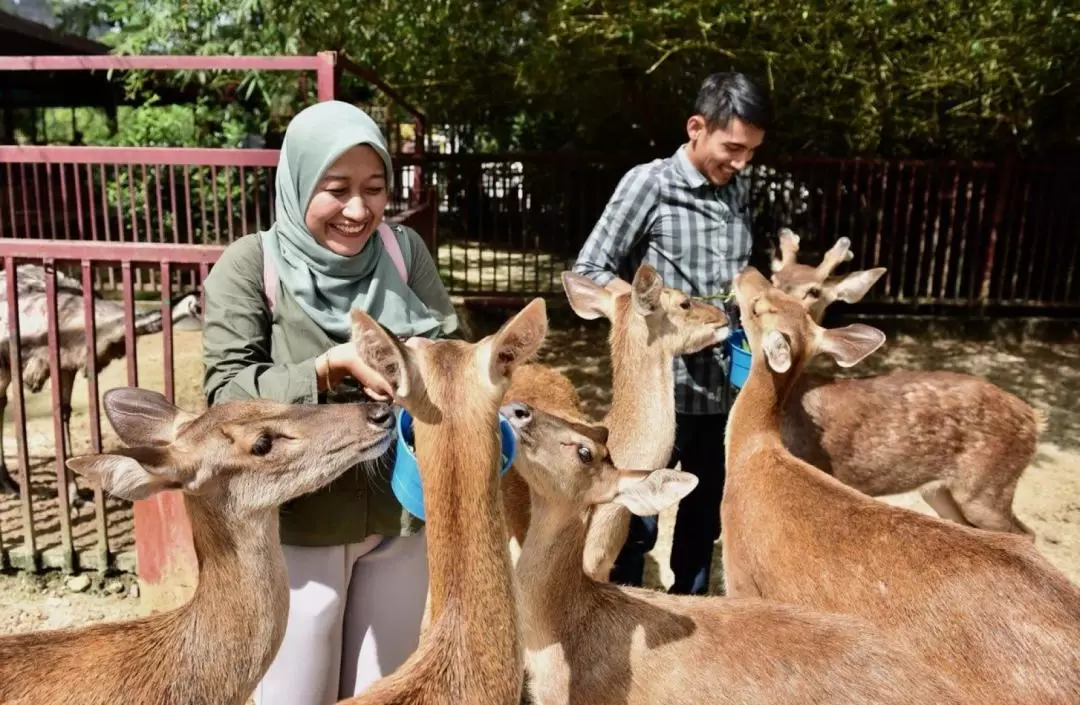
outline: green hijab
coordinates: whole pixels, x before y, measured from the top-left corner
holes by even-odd
[[[341,101],[327,101],[314,104],[298,113],[288,125],[280,153],[276,181],[275,221],[268,230],[261,232],[263,246],[273,258],[281,284],[315,323],[333,339],[344,342],[350,337],[348,314],[352,308],[361,308],[396,335],[434,337],[441,332],[444,322],[420,300],[402,279],[375,231],[362,250],[354,256],[341,256],[324,247],[305,226],[305,214],[315,188],[324,173],[342,154],[357,145],[369,145],[379,154],[385,166],[388,190],[392,189],[393,170],[386,143],[376,123],[361,109]],[[411,252],[407,237],[402,248],[407,263]]]

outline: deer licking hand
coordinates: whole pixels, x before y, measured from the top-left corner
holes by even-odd
[[[176,610],[132,621],[0,637],[0,702],[16,705],[114,705],[124,703],[167,705],[244,705],[280,646],[287,621],[289,586],[278,534],[278,506],[328,484],[348,469],[381,456],[391,445],[393,416],[386,404],[288,405],[259,400],[221,404],[196,417],[172,405],[159,393],[135,388],[119,388],[104,394],[106,417],[128,447],[106,454],[77,457],[67,461],[71,470],[101,483],[104,492],[135,501],[169,489],[183,491],[199,564],[199,581],[191,601]]]
[[[499,489],[500,450],[498,409],[515,370],[533,356],[548,334],[544,300],[537,298],[490,336],[474,344],[451,340],[402,344],[365,313],[353,311],[353,335],[366,363],[384,379],[385,385],[413,418],[415,451],[423,485],[429,570],[429,621],[416,651],[399,669],[358,696],[341,702],[351,705],[395,704],[400,705],[518,705],[524,671],[512,568]]]

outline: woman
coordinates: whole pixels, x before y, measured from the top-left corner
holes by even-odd
[[[373,398],[387,398],[392,390],[376,388],[372,371],[362,363],[349,339],[349,310],[361,307],[399,337],[445,337],[457,333],[457,317],[431,257],[416,231],[395,224],[388,240],[378,233],[392,184],[393,169],[383,136],[372,119],[353,105],[334,101],[315,104],[296,115],[286,130],[276,177],[276,222],[266,231],[245,236],[228,247],[205,281],[204,390],[209,404],[260,397],[288,403],[325,403],[327,394],[348,377],[358,381]],[[383,459],[377,472],[350,471],[330,486],[281,508],[281,536],[290,582],[290,612],[284,642],[255,695],[257,705],[323,705],[361,692],[372,682],[392,672],[416,648],[427,591],[426,549],[420,522],[406,513],[393,496],[388,481],[390,458]],[[397,266],[403,259],[405,279]]]

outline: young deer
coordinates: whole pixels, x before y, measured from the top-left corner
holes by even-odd
[[[136,620],[0,637],[0,702],[39,705],[150,703],[165,705],[243,705],[277,653],[286,626],[289,594],[286,570],[278,536],[278,505],[321,487],[359,463],[380,457],[391,445],[393,417],[387,404],[287,405],[263,401],[235,402],[212,407],[198,418],[174,406],[158,393],[133,387],[107,391],[103,400],[108,420],[129,448],[68,460],[71,470],[98,481],[108,493],[136,501],[165,490],[183,490],[199,564],[199,581],[192,599],[180,609]]]
[[[630,471],[616,469],[606,450],[607,428],[561,419],[518,402],[505,406],[501,412],[517,427],[519,442],[517,466],[532,490],[533,519],[517,566],[524,642],[534,701],[540,705],[644,705],[654,703],[729,703],[771,705],[814,703],[962,703],[955,688],[907,650],[889,644],[882,634],[860,618],[812,612],[805,608],[751,599],[677,596],[597,582],[584,573],[581,563],[588,506],[612,502],[640,515],[656,514],[682,498],[698,484],[695,476],[674,470]]]
[[[882,332],[859,323],[832,330],[818,326],[797,300],[776,289],[757,271],[749,267],[735,279],[735,293],[753,356],[751,372],[733,407],[727,434],[727,481],[722,506],[725,581],[730,596],[755,596],[865,617],[889,635],[902,640],[981,702],[1046,705],[1080,702],[1080,590],[1052,567],[1022,537],[974,529],[874,500],[790,454],[781,440],[782,405],[809,358],[824,353],[848,368],[876,350],[885,341]]]
[[[571,306],[577,315],[589,321],[605,316],[611,323],[609,342],[612,365],[612,404],[603,422],[611,431],[609,448],[615,462],[626,467],[664,467],[669,461],[675,437],[673,362],[677,355],[693,354],[725,340],[731,331],[728,318],[720,308],[692,299],[682,291],[665,287],[655,268],[643,263],[635,273],[630,294],[617,296],[582,275],[564,271],[563,284]],[[592,513],[584,562],[587,573],[598,580],[607,580],[614,561],[627,536],[630,512],[618,504],[598,505]],[[572,399],[566,388],[574,389],[567,379],[563,385],[547,374],[538,385],[528,378],[513,382],[505,400],[522,402],[584,422],[574,391]],[[528,510],[528,491],[516,474],[510,472],[504,480],[504,493],[510,506],[508,512],[520,546],[529,520],[518,518]]]
[[[782,436],[791,453],[871,497],[920,490],[925,501],[943,518],[985,529],[1034,536],[1011,510],[1018,481],[1034,457],[1043,422],[1041,414],[1026,402],[977,376],[941,371],[895,371],[881,376],[836,381],[822,376],[803,376],[794,387],[785,408]],[[850,240],[841,237],[816,268],[794,262],[799,238],[785,229],[779,237],[783,259],[774,262],[773,284],[800,301],[818,324],[827,306],[837,299],[856,303],[884,272],[884,268],[853,272],[844,277],[828,276],[839,262],[851,259]]]
[[[522,692],[523,666],[513,576],[499,491],[500,447],[498,437],[498,410],[513,370],[533,355],[548,333],[544,300],[535,299],[493,335],[473,344],[457,341],[441,341],[404,347],[366,314],[353,311],[353,335],[370,367],[384,378],[385,386],[413,417],[416,454],[424,488],[430,584],[430,623],[422,635],[418,649],[399,669],[360,696],[344,701],[353,705],[383,703],[418,705],[428,704],[517,705]]]

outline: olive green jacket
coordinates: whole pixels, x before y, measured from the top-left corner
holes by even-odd
[[[318,394],[314,358],[341,341],[333,341],[305,313],[279,282],[273,315],[264,292],[262,243],[258,233],[247,235],[228,246],[204,283],[205,300],[203,350],[205,371],[203,388],[208,405],[237,400],[264,398],[286,403],[327,403],[326,394]],[[329,486],[284,505],[280,511],[282,544],[301,546],[326,546],[360,542],[372,534],[387,536],[407,535],[417,531],[423,522],[407,513],[392,494],[389,481],[394,449],[374,463],[349,470]],[[415,230],[395,224],[393,228],[407,266],[409,285],[423,302],[444,317],[455,311],[425,244]]]

